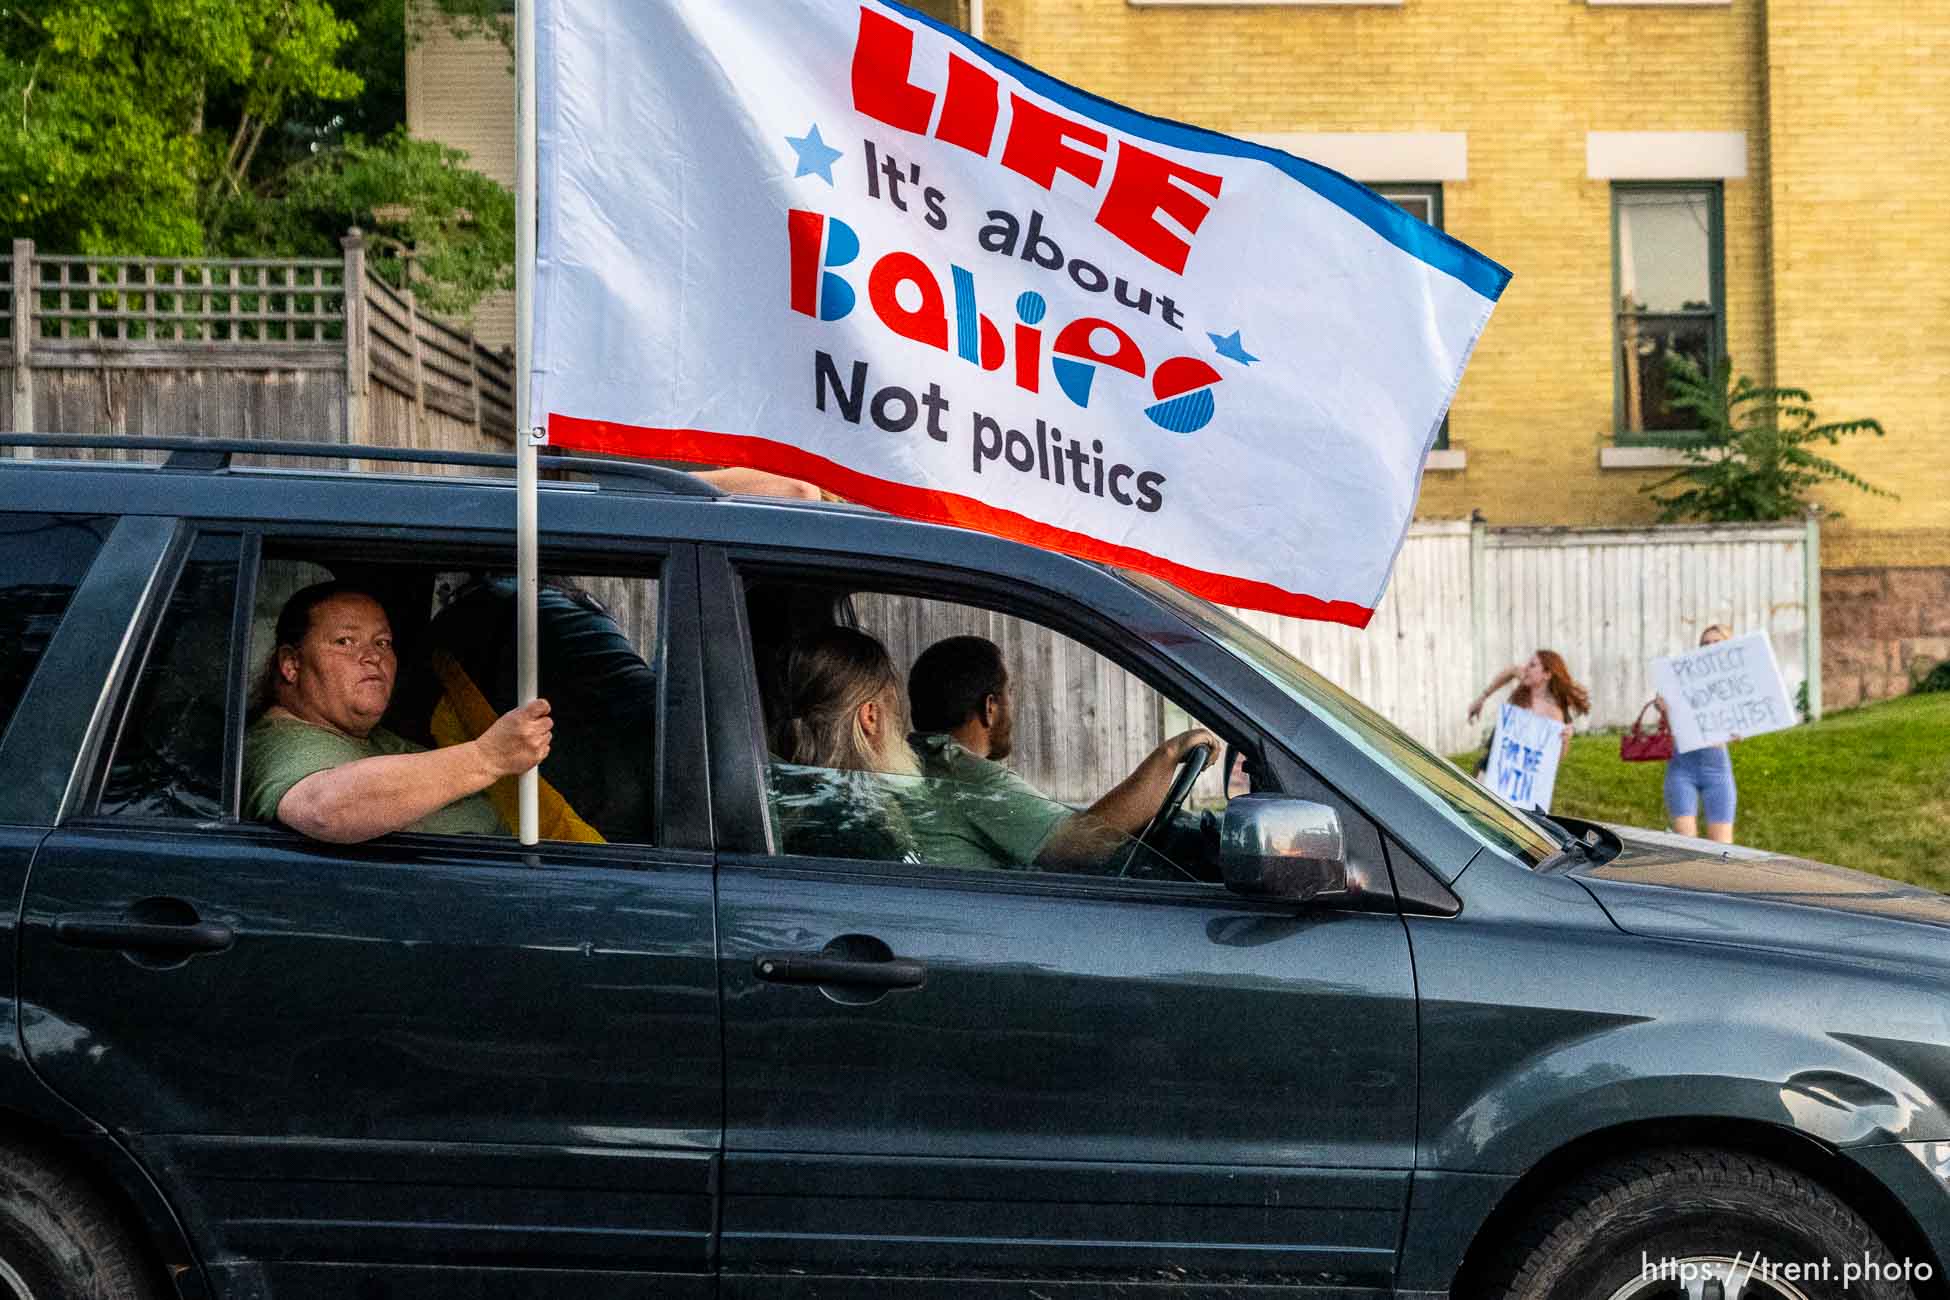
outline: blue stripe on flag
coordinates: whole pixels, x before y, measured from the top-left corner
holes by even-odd
[[[1014,76],[1039,93],[1120,132],[1187,151],[1263,161],[1338,206],[1398,248],[1430,266],[1447,273],[1491,301],[1497,300],[1511,277],[1511,271],[1440,230],[1434,229],[1359,183],[1335,171],[1281,151],[1199,127],[1138,112],[1048,75],[895,0],[872,0],[879,5],[946,35],[986,62]]]
[[[1146,414],[1156,425],[1168,431],[1182,434],[1203,426],[1211,420],[1216,404],[1210,388],[1204,388],[1146,407]]]
[[[979,364],[980,355],[974,280],[972,274],[956,264],[951,269],[954,288],[957,325],[957,350],[959,358]]]

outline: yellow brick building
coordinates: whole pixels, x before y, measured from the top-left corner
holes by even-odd
[[[1436,519],[1481,512],[1494,524],[1629,524],[1652,520],[1657,508],[1639,489],[1670,472],[1677,454],[1658,444],[1659,339],[1693,352],[1723,354],[1756,379],[1810,388],[1825,417],[1878,417],[1889,436],[1849,440],[1834,459],[1901,499],[1828,491],[1823,563],[1833,578],[1824,611],[1834,670],[1872,696],[1897,689],[1911,642],[1950,635],[1950,417],[1937,390],[1950,375],[1950,162],[1939,124],[1950,111],[1950,4],[1897,0],[1136,0],[939,0],[925,7],[1049,73],[1141,110],[1255,138],[1331,165],[1421,211],[1515,272],[1452,407],[1448,447],[1432,457],[1418,513]],[[511,84],[501,48],[433,33],[410,54],[408,112],[413,131],[467,147],[490,172],[512,175]]]

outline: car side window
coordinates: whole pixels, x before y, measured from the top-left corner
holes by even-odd
[[[1153,752],[1201,723],[1115,661],[1054,628],[980,607],[910,594],[830,590],[816,600],[801,592],[786,600],[768,579],[762,597],[773,611],[789,608],[791,627],[752,617],[769,747],[768,796],[775,843],[783,853],[973,868],[1216,883],[1216,821],[1229,795],[1220,750],[1172,816],[1159,816],[1177,768]],[[861,737],[856,700],[820,698],[820,691],[866,695],[876,683],[850,677],[877,649],[885,653],[884,675],[897,683],[892,714],[899,737]],[[1244,791],[1252,778],[1241,773],[1232,789]]]
[[[660,588],[655,576],[545,572],[538,600],[539,690],[551,706],[554,728],[551,752],[541,769],[541,837],[553,841],[646,843],[655,839],[656,743],[661,695],[657,642]],[[518,700],[514,575],[500,569],[373,568],[333,561],[332,576],[380,589],[397,638],[398,682],[382,725],[415,746],[432,749],[466,742],[481,735]],[[512,834],[518,823],[517,782],[511,777],[495,783],[479,797],[492,808],[498,824],[492,833]],[[265,664],[273,647],[260,647]]]
[[[98,806],[103,815],[216,820],[232,805],[224,781],[226,716],[241,720],[242,747],[229,766],[240,778],[239,811],[245,821],[268,821],[296,779],[363,756],[428,750],[474,741],[516,702],[514,576],[497,568],[374,558],[372,546],[268,542],[258,571],[238,654],[241,686],[231,686],[232,635],[238,586],[237,538],[226,554],[218,555],[219,538],[199,542],[169,604],[115,745]],[[552,707],[554,744],[542,768],[542,838],[557,841],[649,843],[656,837],[656,745],[661,697],[658,644],[660,586],[653,572],[548,574],[538,602],[541,691]],[[279,617],[295,594],[326,582],[345,584],[378,603],[393,642],[394,673],[380,719],[360,737],[281,712],[265,727],[266,715],[281,702],[274,660]],[[516,781],[512,776],[405,829],[437,834],[511,835],[518,820]]]
[[[66,515],[0,514],[0,733],[3,737],[75,590],[99,552],[113,521],[105,518]]]
[[[223,765],[226,732],[229,647],[236,603],[239,539],[236,535],[207,535],[199,538],[178,580],[140,674],[133,699],[115,743],[98,810],[105,815],[216,820],[224,816]]]

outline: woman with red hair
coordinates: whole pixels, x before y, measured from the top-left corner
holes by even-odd
[[[1573,679],[1562,657],[1552,650],[1539,649],[1522,665],[1505,668],[1496,675],[1472,703],[1467,716],[1472,723],[1477,719],[1489,697],[1512,681],[1517,682],[1517,689],[1510,695],[1509,704],[1561,723],[1564,752],[1568,752],[1572,731],[1571,718],[1591,712],[1588,691]]]

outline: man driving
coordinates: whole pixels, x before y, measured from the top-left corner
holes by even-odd
[[[541,699],[501,715],[479,739],[430,751],[378,725],[391,701],[398,666],[389,619],[377,599],[349,583],[327,582],[302,589],[288,600],[279,617],[262,697],[265,707],[246,735],[243,813],[254,820],[275,820],[312,838],[341,843],[358,842],[401,829],[434,833],[502,834],[502,822],[480,793],[502,777],[517,775],[537,765],[549,752],[552,723],[547,702]]]
[[[1207,764],[1221,747],[1215,734],[1197,727],[1163,741],[1122,781],[1080,814],[1045,796],[1001,762],[1012,751],[1014,715],[1011,685],[1000,649],[985,637],[957,636],[933,644],[914,661],[907,683],[914,732],[909,741],[939,795],[929,802],[928,815],[913,821],[924,861],[978,867],[1020,867],[1033,864],[1070,869],[1104,864],[1141,833],[1160,809],[1179,765],[1197,745],[1208,745]]]

